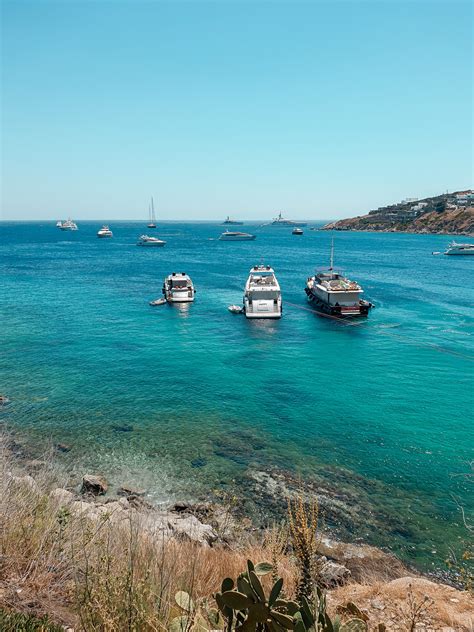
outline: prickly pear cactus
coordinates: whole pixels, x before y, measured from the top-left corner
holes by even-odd
[[[354,618],[346,622],[340,627],[339,632],[367,632],[368,628],[366,622],[361,619]]]

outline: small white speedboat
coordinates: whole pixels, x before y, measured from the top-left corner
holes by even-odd
[[[295,235],[303,235],[303,230],[300,228],[295,228],[292,230],[292,234]]]
[[[240,314],[243,312],[243,308],[240,306],[234,304],[228,306],[228,311],[235,314]]]
[[[137,243],[138,246],[151,247],[163,247],[167,242],[158,238],[146,235],[141,235],[138,240]]]
[[[166,299],[164,298],[160,298],[149,302],[150,306],[157,306],[162,305],[167,303]]]
[[[101,229],[97,232],[97,237],[102,238],[112,238],[113,234],[108,225],[103,225]]]

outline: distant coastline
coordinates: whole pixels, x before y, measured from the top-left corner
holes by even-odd
[[[422,200],[408,199],[395,204],[379,208],[361,216],[331,222],[323,226],[321,230],[355,231],[364,232],[388,232],[424,234],[469,235],[474,233],[474,192],[469,190],[427,198]]]

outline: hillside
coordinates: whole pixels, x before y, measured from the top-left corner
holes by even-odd
[[[388,232],[437,233],[444,234],[474,234],[474,194],[470,191],[450,193],[420,200],[409,200],[374,210],[365,215],[329,223],[323,227],[323,230],[345,230]]]

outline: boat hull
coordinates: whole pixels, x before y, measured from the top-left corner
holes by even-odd
[[[305,291],[307,295],[309,303],[318,311],[325,314],[339,318],[352,317],[366,317],[373,305],[367,301],[362,300],[353,305],[333,305],[323,300],[314,294],[310,289],[306,287]]]
[[[279,319],[282,315],[282,309],[281,298],[276,305],[273,300],[253,300],[251,304],[246,296],[244,298],[244,312],[246,317],[250,319]]]
[[[219,237],[220,242],[221,241],[229,241],[227,242],[236,241],[252,241],[256,239],[256,235],[249,235],[251,236],[237,237],[227,237],[223,236]]]
[[[281,312],[273,312],[261,313],[249,312],[246,310],[244,310],[245,315],[247,319],[280,319],[282,315]]]
[[[186,303],[193,302],[195,297],[194,296],[194,291],[192,292],[185,292],[187,293],[181,292],[178,293],[174,292],[166,292],[165,295],[167,302],[172,303]]]
[[[448,256],[469,256],[469,255],[473,256],[474,254],[474,249],[467,251],[451,251],[453,252],[446,251],[444,254]]]
[[[307,226],[307,222],[284,221],[275,221],[270,224],[273,226],[292,227],[305,227]]]

